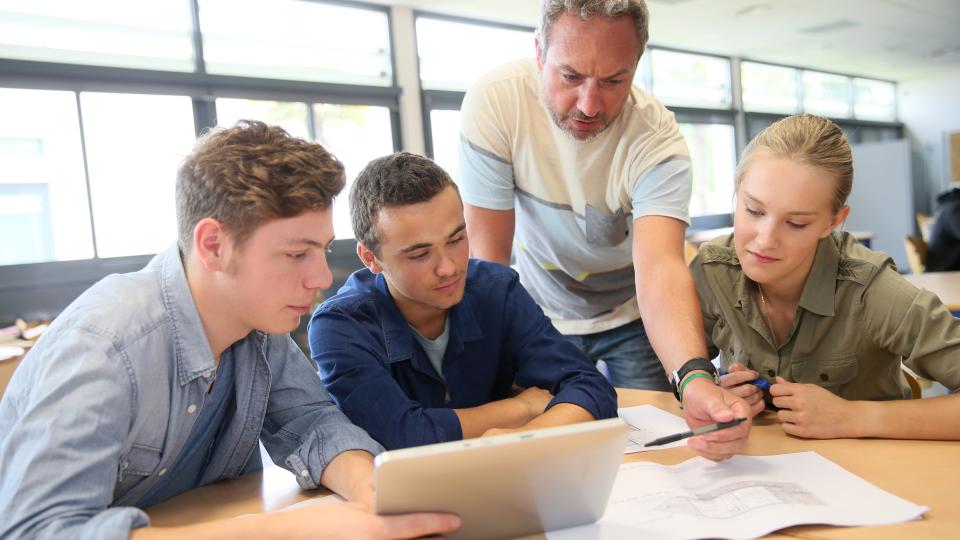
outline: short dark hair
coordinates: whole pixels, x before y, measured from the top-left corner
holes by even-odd
[[[428,201],[449,186],[453,186],[457,190],[456,185],[446,171],[430,159],[416,154],[401,152],[375,159],[362,170],[354,182],[350,194],[350,211],[353,230],[357,240],[379,257],[380,239],[376,225],[380,210],[384,208],[404,206]]]
[[[344,166],[321,145],[291,136],[281,128],[257,121],[241,120],[234,127],[213,129],[202,136],[179,168],[176,184],[176,207],[178,226],[178,244],[184,255],[191,252],[194,227],[201,220],[210,216],[223,224],[239,247],[261,225],[273,219],[295,217],[306,211],[328,209],[345,184]]]

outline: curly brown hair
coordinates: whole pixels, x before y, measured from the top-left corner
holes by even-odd
[[[273,219],[295,217],[307,211],[328,209],[345,184],[344,166],[321,145],[291,136],[282,128],[251,120],[241,120],[234,127],[211,129],[200,138],[190,155],[186,157],[177,174],[176,199],[179,247],[184,254],[191,253],[194,228],[200,220],[210,217],[220,222],[239,247],[261,225]]]

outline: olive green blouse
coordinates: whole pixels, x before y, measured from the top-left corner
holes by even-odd
[[[868,250],[847,233],[837,233],[820,241],[812,268],[802,292],[792,330],[787,340],[776,348],[754,297],[755,284],[742,272],[731,234],[703,243],[691,266],[702,308],[708,348],[712,356],[721,355],[721,365],[725,367],[737,361],[760,373],[761,377],[772,382],[777,374],[792,382],[817,384],[849,400],[882,400],[910,397],[910,389],[901,373],[901,361],[921,377],[936,380],[954,392],[960,388],[960,318],[955,318],[933,293],[915,287],[899,275],[891,258],[885,254]]]

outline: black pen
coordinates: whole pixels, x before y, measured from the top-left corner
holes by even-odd
[[[708,433],[736,426],[747,419],[745,417],[741,417],[725,422],[721,422],[704,426],[688,431],[662,437],[651,441],[644,444],[644,447],[664,445],[670,443],[694,436]]]

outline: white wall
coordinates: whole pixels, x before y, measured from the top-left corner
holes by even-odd
[[[932,211],[935,196],[946,189],[948,182],[948,152],[947,133],[960,130],[960,64],[950,68],[940,70],[926,77],[913,80],[907,80],[899,82],[899,116],[906,128],[906,136],[910,140],[913,152],[915,200],[918,211]]]

